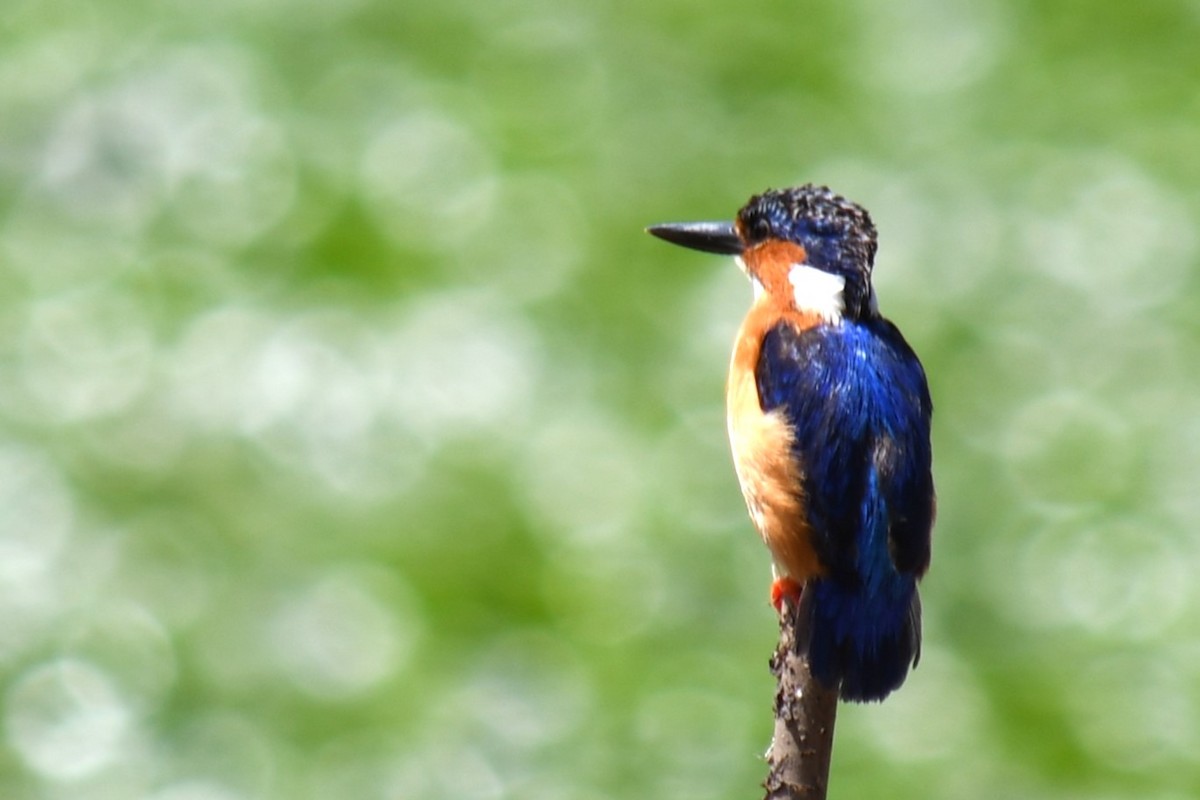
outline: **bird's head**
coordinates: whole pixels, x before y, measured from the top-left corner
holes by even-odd
[[[738,213],[735,222],[673,223],[649,227],[647,231],[669,242],[707,252],[734,255],[759,292],[831,320],[843,317],[861,318],[877,314],[870,276],[877,244],[875,227],[865,209],[824,187],[808,185],[782,190],[769,190],[751,198]]]

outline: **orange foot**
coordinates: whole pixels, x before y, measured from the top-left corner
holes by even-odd
[[[798,606],[802,589],[802,585],[789,577],[777,577],[772,583],[770,595],[771,603],[779,614],[783,614],[783,606],[785,602],[793,609]]]

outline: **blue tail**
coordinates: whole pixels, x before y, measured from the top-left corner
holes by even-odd
[[[842,700],[861,702],[882,700],[901,685],[919,658],[921,637],[921,609],[917,586],[917,573],[899,570],[894,559],[891,532],[896,527],[876,465],[871,465],[867,471],[858,529],[848,559],[825,576],[811,581],[804,587],[801,604],[801,644],[807,643],[809,662],[814,675],[827,686],[839,686]]]
[[[832,578],[818,579],[805,586],[801,609],[802,641],[807,641],[809,660],[814,675],[827,686],[839,686],[842,700],[860,702],[881,700],[904,683],[911,666],[915,666],[920,654],[921,624],[920,601],[914,577],[893,572],[881,585],[872,586],[865,581],[852,586]]]

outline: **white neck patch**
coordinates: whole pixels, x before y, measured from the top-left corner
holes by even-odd
[[[844,298],[845,278],[802,264],[794,264],[789,271],[788,280],[793,289],[794,302],[797,309],[813,312],[832,322],[840,320],[845,309]]]

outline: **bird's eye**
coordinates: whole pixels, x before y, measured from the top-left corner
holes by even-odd
[[[750,230],[750,240],[753,242],[759,242],[765,240],[771,236],[771,227],[769,222],[766,218],[758,217],[752,224]]]

